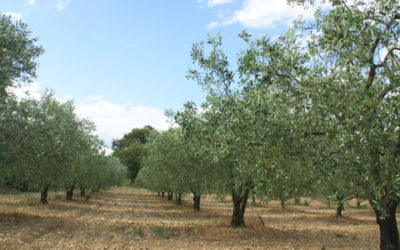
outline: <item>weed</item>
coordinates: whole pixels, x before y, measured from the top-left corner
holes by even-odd
[[[163,228],[161,227],[155,227],[154,230],[154,232],[158,238],[162,238],[164,236],[165,232]]]
[[[153,231],[155,234],[157,238],[166,238],[168,239],[172,235],[171,232],[165,230],[165,228],[157,226],[158,227],[154,227]]]
[[[64,198],[64,196],[59,194],[55,194],[55,198],[53,199],[58,200],[63,200]]]
[[[138,230],[137,228],[135,232],[137,236],[142,237],[143,235],[143,230],[140,228],[138,228]]]
[[[24,200],[19,202],[18,205],[23,206],[29,206],[31,207],[35,206],[39,204],[38,200],[31,198],[30,199]]]

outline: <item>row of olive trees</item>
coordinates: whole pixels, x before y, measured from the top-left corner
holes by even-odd
[[[104,156],[102,143],[94,134],[94,125],[86,120],[79,119],[74,112],[74,107],[71,102],[61,103],[51,94],[45,92],[39,100],[31,99],[24,99],[19,101],[11,97],[7,98],[6,102],[1,106],[0,123],[1,150],[0,179],[2,185],[30,191],[37,190],[41,192],[41,202],[46,204],[49,189],[66,190],[66,199],[71,200],[75,188],[79,187],[83,196],[87,189],[92,191],[120,184],[126,174],[126,168],[113,156]]]
[[[194,202],[193,207],[196,211],[200,210],[200,205],[201,195],[206,194],[212,190],[212,181],[216,178],[213,178],[214,173],[211,169],[209,158],[197,148],[200,146],[196,140],[194,132],[189,136],[183,133],[181,129],[172,128],[167,131],[161,132],[154,132],[150,135],[146,144],[147,155],[142,162],[142,167],[136,180],[137,184],[151,190],[158,192],[167,192],[170,200],[172,197],[172,192],[176,194],[178,203],[180,203],[181,193],[192,193]]]
[[[74,111],[74,107],[71,102],[61,103],[50,93],[45,93],[39,100],[33,99],[25,99],[19,100],[11,93],[10,88],[17,82],[23,83],[28,82],[34,77],[37,63],[36,59],[44,50],[35,44],[36,39],[31,37],[26,25],[21,21],[13,22],[10,16],[0,15],[0,22],[0,161],[0,185],[16,188],[22,190],[41,191],[41,203],[46,203],[49,189],[65,190],[67,200],[71,200],[75,187],[80,187],[82,195],[85,195],[86,189],[97,190],[120,184],[126,173],[126,169],[116,158],[104,155],[102,143],[93,133],[95,128],[91,122],[78,118]]]
[[[256,39],[244,32],[239,36],[247,43],[247,48],[240,53],[236,64],[232,67],[222,48],[221,37],[209,38],[207,43],[194,44],[191,57],[198,68],[189,72],[189,77],[197,81],[208,94],[201,113],[194,111],[193,105],[186,105],[183,110],[174,115],[180,129],[163,133],[154,139],[154,144],[148,144],[149,155],[139,176],[143,178],[143,182],[159,190],[175,185],[187,192],[191,189],[186,182],[196,180],[205,185],[204,190],[225,194],[229,192],[232,196],[233,207],[232,226],[245,226],[244,217],[248,196],[253,192],[267,194],[283,200],[316,190],[310,189],[311,183],[318,184],[317,190],[327,196],[334,197],[341,202],[348,197],[361,194],[367,198],[375,213],[381,234],[381,249],[399,249],[399,238],[396,217],[396,210],[400,200],[400,132],[399,127],[400,113],[400,39],[400,6],[397,0],[355,1],[336,0],[329,2],[331,6],[316,12],[315,22],[297,23],[293,28],[273,40],[267,36]]]

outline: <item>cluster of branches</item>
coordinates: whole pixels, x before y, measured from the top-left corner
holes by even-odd
[[[82,196],[86,196],[86,190],[94,191],[120,184],[126,174],[126,169],[117,158],[105,155],[102,142],[94,135],[95,129],[93,122],[78,118],[74,111],[72,102],[63,103],[57,100],[51,92],[44,93],[40,99],[29,98],[25,99],[19,99],[13,95],[10,89],[16,82],[24,83],[30,81],[34,77],[37,63],[36,58],[44,51],[41,47],[36,45],[36,39],[31,37],[26,25],[20,21],[14,23],[10,17],[2,15],[0,19],[0,155],[0,186],[14,188],[24,191],[41,191],[41,203],[47,203],[48,190],[66,190],[66,200],[71,200],[75,187],[80,187]]]
[[[289,30],[276,38],[263,37],[255,39],[245,32],[239,34],[248,47],[239,53],[237,62],[232,67],[222,48],[222,36],[211,37],[205,42],[194,44],[192,51],[192,60],[198,67],[189,71],[189,78],[196,80],[208,94],[207,99],[200,109],[188,104],[173,116],[180,127],[155,136],[148,145],[149,155],[139,176],[144,185],[158,191],[188,192],[194,190],[193,183],[201,183],[200,193],[211,191],[222,194],[231,193],[233,205],[232,226],[245,226],[244,215],[248,198],[251,193],[265,194],[283,200],[316,191],[311,183],[317,184],[317,191],[340,201],[358,195],[365,196],[374,210],[381,233],[381,249],[399,249],[399,239],[396,218],[396,210],[400,200],[400,79],[400,6],[397,0],[357,1],[330,0],[330,7],[320,8],[316,13],[314,22],[298,22]]]

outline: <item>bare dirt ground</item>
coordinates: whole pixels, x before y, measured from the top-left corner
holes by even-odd
[[[328,249],[379,249],[379,231],[371,209],[346,209],[343,219],[335,219],[335,209],[316,201],[312,201],[309,206],[296,206],[289,203],[286,211],[282,213],[278,202],[261,203],[257,206],[249,205],[245,215],[247,227],[238,229],[228,228],[232,207],[230,200],[222,202],[210,196],[201,200],[201,212],[194,212],[191,207],[192,203],[189,195],[185,197],[183,206],[177,206],[174,201],[169,201],[154,194],[140,189],[124,188],[115,188],[92,196],[89,203],[79,197],[71,202],[63,201],[61,195],[50,193],[49,205],[38,205],[39,194],[0,195],[0,249],[168,249],[320,249],[324,247]]]

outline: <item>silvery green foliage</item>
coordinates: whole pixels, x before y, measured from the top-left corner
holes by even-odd
[[[7,87],[14,85],[14,83],[19,82],[21,83],[30,81],[35,75],[37,64],[36,58],[41,55],[44,51],[41,46],[36,45],[37,39],[30,37],[31,33],[27,28],[27,25],[21,21],[14,22],[11,17],[0,13],[0,97],[2,101],[6,96]]]

